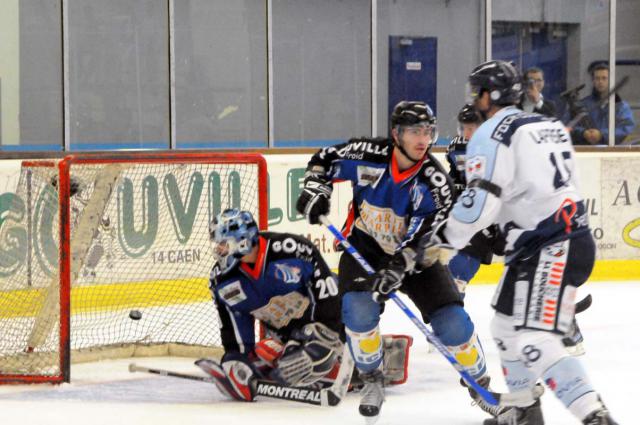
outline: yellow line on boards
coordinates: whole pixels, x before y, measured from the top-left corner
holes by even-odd
[[[211,301],[211,297],[208,287],[208,279],[198,278],[184,278],[186,279],[104,284],[98,284],[73,288],[71,295],[71,314],[80,314],[101,311],[145,307],[168,306]],[[43,288],[0,292],[0,319],[15,317],[33,317],[38,314],[44,302],[46,290]]]
[[[640,280],[640,260],[597,260],[588,282],[603,281],[636,281]],[[473,284],[494,284],[498,282],[504,269],[504,265],[500,263],[489,265],[482,265],[476,275],[471,282]]]

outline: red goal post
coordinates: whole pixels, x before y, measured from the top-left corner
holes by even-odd
[[[26,248],[14,251],[10,260],[18,264],[10,276],[0,276],[0,383],[49,382],[69,382],[71,362],[137,356],[180,355],[196,357],[220,352],[217,315],[207,287],[209,271],[212,264],[208,232],[209,222],[216,213],[230,206],[252,211],[262,230],[267,229],[267,165],[262,155],[251,153],[133,152],[68,156],[61,161],[28,161],[23,164],[17,189],[15,209],[23,212],[0,228],[0,238],[5,239],[6,229],[25,235]]]

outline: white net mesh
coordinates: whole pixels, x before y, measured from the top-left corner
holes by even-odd
[[[176,347],[192,347],[215,348],[220,346],[217,314],[208,289],[208,279],[212,259],[207,225],[215,214],[228,207],[236,207],[250,211],[258,218],[259,192],[266,190],[266,182],[260,182],[257,164],[190,163],[186,157],[178,163],[150,163],[72,164],[70,171],[71,190],[70,205],[71,237],[71,340],[72,358],[78,353],[105,353],[105,347],[118,348],[120,353],[101,354],[97,356],[131,356],[135,350],[151,355],[162,354],[149,347],[160,347],[177,355]],[[0,374],[59,375],[59,343],[60,313],[58,261],[60,251],[57,182],[57,170],[50,162],[36,166],[24,166],[15,196],[0,228],[0,239],[6,248],[0,251]]]

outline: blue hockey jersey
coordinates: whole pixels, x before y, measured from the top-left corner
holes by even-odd
[[[255,320],[259,320],[283,341],[287,340],[292,330],[302,328],[305,324],[318,321],[340,333],[342,328],[340,317],[340,299],[337,281],[315,246],[309,241],[299,236],[285,233],[261,232],[259,236],[259,250],[256,264],[239,263],[223,274],[215,263],[210,274],[210,289],[215,300],[220,320],[222,344],[226,352],[249,353],[255,346]]]
[[[394,145],[391,139],[356,138],[342,144],[322,149],[313,156],[308,165],[307,172],[330,183],[337,181],[350,181],[353,188],[353,200],[351,210],[343,231],[355,248],[375,265],[380,264],[381,258],[385,258],[405,248],[415,249],[421,236],[428,231],[434,220],[444,218],[453,204],[453,186],[451,180],[437,160],[430,153],[410,169],[400,171],[393,153]]]

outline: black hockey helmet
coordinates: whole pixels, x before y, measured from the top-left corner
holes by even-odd
[[[420,101],[401,101],[395,106],[390,118],[391,126],[392,128],[398,126],[411,126],[423,124],[433,126],[437,125],[437,121],[433,112],[429,106],[425,103]]]
[[[481,64],[474,68],[468,78],[470,93],[470,98],[473,100],[481,95],[484,91],[488,91],[492,103],[496,105],[512,105],[516,104],[520,101],[523,91],[521,74],[514,65],[509,62],[501,60],[493,60]]]
[[[483,120],[481,115],[479,111],[475,108],[473,104],[465,104],[460,110],[457,116],[458,123],[479,123]]]
[[[437,120],[432,110],[426,103],[419,101],[401,101],[395,106],[390,118],[391,129],[396,128],[398,133],[398,139],[393,142],[405,156],[414,162],[418,162],[422,158],[412,158],[405,149],[402,135],[405,127],[413,127],[417,126],[424,127],[429,130],[431,139],[429,147],[438,140]]]

